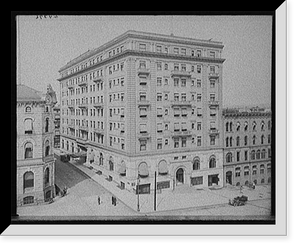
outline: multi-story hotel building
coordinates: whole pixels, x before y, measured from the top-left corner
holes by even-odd
[[[60,146],[60,107],[61,106],[57,105],[53,107],[54,123],[54,148],[59,148]]]
[[[17,85],[17,145],[17,205],[24,205],[34,203],[36,204],[46,202],[55,196],[54,167],[55,162],[53,152],[53,120],[52,109],[56,101],[56,97],[50,85],[48,87],[46,95],[31,88],[24,85]]]
[[[154,187],[154,174],[157,173],[157,189],[173,189],[183,185],[200,188],[212,186],[223,186],[223,168],[222,83],[223,60],[222,55],[223,44],[219,42],[142,32],[129,31],[96,49],[90,50],[69,62],[59,70],[60,75],[61,113],[61,148],[72,154],[82,150],[87,152],[87,164],[97,169],[111,181],[132,192],[137,190],[136,184],[139,180],[139,193],[149,193]]]
[[[261,108],[236,109],[233,108],[229,109],[224,109],[223,112],[224,144],[224,181],[228,184],[239,186],[240,185],[247,185],[248,183],[263,184],[271,183],[271,111],[267,109]]]

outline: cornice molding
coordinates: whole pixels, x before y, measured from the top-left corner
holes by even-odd
[[[123,52],[109,58],[105,59],[100,62],[96,63],[93,65],[88,67],[69,75],[57,79],[59,82],[87,72],[95,69],[99,67],[104,66],[107,64],[116,60],[118,60],[127,56],[139,56],[143,57],[160,58],[169,59],[190,61],[202,63],[217,63],[221,64],[226,60],[222,58],[201,57],[189,56],[172,54],[153,52],[146,51],[128,50],[123,51]]]

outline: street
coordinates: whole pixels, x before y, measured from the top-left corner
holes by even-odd
[[[56,185],[61,189],[66,186],[68,189],[68,193],[65,197],[58,196],[55,198],[53,203],[49,204],[35,206],[19,207],[18,212],[19,215],[33,216],[41,218],[41,216],[63,216],[68,217],[85,216],[97,219],[97,216],[105,217],[106,216],[117,216],[138,215],[135,211],[131,209],[122,202],[118,201],[116,206],[113,206],[111,201],[112,197],[112,194],[90,178],[81,171],[71,164],[62,162],[56,156],[55,171],[55,177]],[[98,195],[100,198],[100,206],[98,203]]]
[[[239,190],[235,188],[225,188],[213,191],[192,191],[188,188],[172,192],[158,198],[158,210],[155,212],[139,213],[130,206],[128,201],[123,198],[126,204],[119,199],[116,206],[112,205],[112,193],[95,180],[93,171],[89,170],[84,167],[62,162],[56,156],[55,171],[55,181],[57,186],[61,189],[68,187],[68,194],[62,198],[59,194],[55,199],[53,203],[41,205],[18,207],[18,215],[28,217],[35,219],[90,219],[123,219],[129,219],[142,218],[142,216],[149,217],[146,219],[171,217],[172,219],[188,217],[198,220],[219,218],[238,219],[249,216],[256,217],[255,219],[261,219],[270,216],[271,199],[268,198],[268,186],[259,186],[255,191],[249,190],[245,190],[246,194],[253,198],[244,206],[235,207],[228,205],[227,200],[238,194]],[[143,196],[145,198],[145,205],[150,207],[149,196]],[[173,205],[173,210],[165,210],[164,205]],[[190,200],[191,205],[195,202],[191,207],[185,207],[182,202],[186,203]],[[258,196],[264,193],[264,198],[260,199]],[[98,197],[100,197],[100,206],[98,203]],[[126,192],[123,192],[124,198]]]

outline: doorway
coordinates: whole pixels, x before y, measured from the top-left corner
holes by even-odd
[[[228,184],[232,185],[232,171],[227,171],[226,174],[226,184]]]
[[[179,168],[176,172],[176,185],[179,185],[184,184],[184,170],[181,168]]]

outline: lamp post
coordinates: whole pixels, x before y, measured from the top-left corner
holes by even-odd
[[[137,184],[137,211],[139,212],[140,211],[139,198],[139,186],[140,180],[139,175],[138,173]]]

